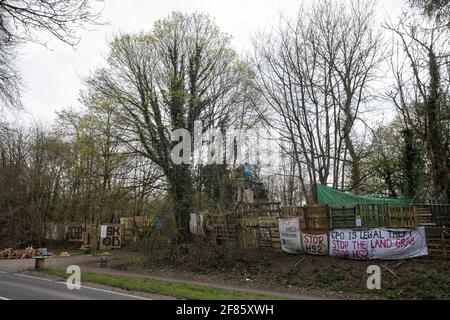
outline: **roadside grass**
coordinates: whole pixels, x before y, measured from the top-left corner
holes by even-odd
[[[81,277],[81,281],[101,284],[119,288],[169,296],[197,300],[282,300],[285,298],[276,296],[262,294],[246,293],[192,284],[180,283],[173,283],[145,278],[99,274],[82,272]],[[42,269],[41,271],[49,275],[66,278],[70,276],[64,270],[50,269]]]

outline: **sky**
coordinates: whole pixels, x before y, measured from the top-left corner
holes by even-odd
[[[181,11],[187,13],[197,11],[209,14],[215,19],[221,30],[233,36],[232,43],[236,50],[242,53],[249,48],[252,35],[261,30],[277,24],[280,14],[291,15],[297,11],[301,1],[295,0],[157,0],[106,0],[100,5],[103,9],[103,19],[108,24],[94,27],[89,30],[81,30],[78,34],[81,40],[75,49],[52,38],[47,34],[40,34],[41,39],[47,42],[47,47],[33,43],[28,43],[22,46],[21,54],[17,63],[22,73],[23,81],[23,102],[26,113],[25,117],[21,116],[21,120],[50,124],[56,117],[56,111],[68,108],[80,109],[79,93],[85,79],[97,68],[103,65],[108,52],[108,41],[112,40],[115,35],[122,33],[150,31],[155,21],[166,17],[173,11]],[[390,16],[394,18],[399,15],[405,0],[378,0],[378,13],[380,17]],[[305,0],[306,4],[311,0]]]

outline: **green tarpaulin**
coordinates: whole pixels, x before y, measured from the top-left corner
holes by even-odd
[[[318,204],[326,204],[332,206],[348,206],[358,204],[378,204],[403,205],[410,205],[410,200],[402,198],[386,198],[370,196],[358,196],[348,193],[337,190],[321,184],[316,184],[316,190],[317,200]]]

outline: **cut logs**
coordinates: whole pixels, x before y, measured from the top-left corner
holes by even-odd
[[[37,256],[41,255],[41,249],[35,249],[31,246],[27,248],[22,250],[14,250],[13,248],[9,248],[1,250],[0,251],[0,259],[28,259]]]

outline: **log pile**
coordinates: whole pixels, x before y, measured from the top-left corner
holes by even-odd
[[[31,246],[27,248],[22,250],[14,250],[13,248],[9,248],[1,250],[0,251],[0,259],[27,259],[41,254],[41,249],[35,249]]]

